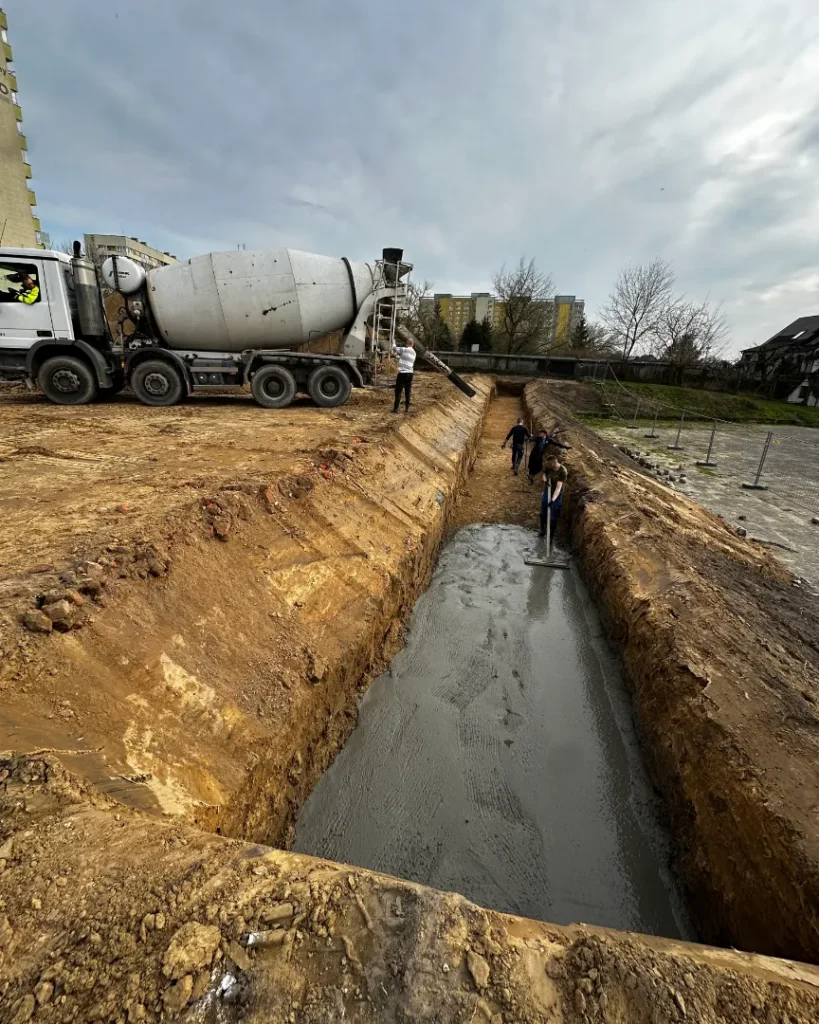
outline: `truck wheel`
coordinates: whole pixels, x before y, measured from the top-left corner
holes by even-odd
[[[284,408],[292,402],[296,394],[297,386],[293,374],[283,366],[277,365],[264,366],[255,373],[251,382],[251,392],[256,402],[263,407],[277,409]]]
[[[321,407],[336,407],[345,404],[349,399],[352,389],[352,384],[348,375],[339,367],[331,365],[323,365],[313,371],[308,380],[308,390],[311,397],[316,404]]]
[[[185,394],[185,386],[182,376],[175,366],[164,360],[148,360],[138,364],[131,376],[131,387],[140,402],[149,406],[172,406],[179,403]]]
[[[97,382],[93,370],[85,361],[74,356],[62,355],[49,358],[42,365],[38,374],[38,384],[48,399],[57,404],[72,405],[86,404],[94,400],[97,394]]]

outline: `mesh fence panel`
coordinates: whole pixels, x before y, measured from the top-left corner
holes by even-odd
[[[665,402],[646,399],[616,380],[609,379],[600,385],[604,409],[614,422],[632,429],[636,448],[662,450],[686,460],[694,459],[704,471],[754,484],[759,474],[759,483],[766,488],[770,498],[819,514],[819,443],[807,437],[799,437],[792,428],[733,423],[721,420],[706,420],[700,413]],[[771,436],[770,444],[766,444],[769,432]]]
[[[819,513],[819,444],[788,433],[774,431],[761,476],[761,483],[765,484],[771,494],[781,494],[783,500],[813,513]]]

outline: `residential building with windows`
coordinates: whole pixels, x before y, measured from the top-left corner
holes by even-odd
[[[35,215],[36,197],[31,185],[32,172],[28,157],[28,144],[23,129],[17,79],[13,67],[13,52],[9,41],[8,22],[5,12],[0,8],[0,245],[32,248],[41,246],[39,218]]]
[[[584,312],[585,301],[572,295],[559,295],[554,298],[553,335],[551,341],[557,346],[570,342],[575,328]]]
[[[430,301],[439,308],[443,320],[448,324],[456,341],[459,339],[466,324],[473,320],[480,322],[488,318],[494,328],[501,327],[503,319],[503,303],[499,302],[490,292],[474,292],[467,296],[456,296],[449,293],[436,293]]]
[[[760,345],[742,351],[740,366],[744,376],[772,385],[771,396],[783,397],[791,403],[804,404],[812,407],[819,404],[819,314],[797,319]]]
[[[100,262],[110,255],[127,256],[141,265],[147,270],[179,262],[176,256],[167,252],[158,250],[148,245],[143,241],[133,237],[121,235],[97,234],[84,234],[85,252]]]
[[[456,341],[460,338],[464,328],[470,320],[481,322],[488,317],[494,331],[503,328],[505,304],[489,292],[474,292],[467,296],[457,296],[450,293],[436,293],[430,301],[439,308],[443,320],[448,324]],[[572,334],[584,311],[584,301],[572,295],[561,295],[556,297],[551,304],[554,308],[549,343],[556,346],[567,343],[571,338]]]

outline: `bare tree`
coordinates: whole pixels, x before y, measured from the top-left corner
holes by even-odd
[[[435,314],[435,304],[431,294],[433,286],[431,282],[425,280],[419,283],[411,282],[408,288],[406,304],[402,315],[402,319],[415,336],[427,347]]]
[[[658,357],[671,363],[681,377],[684,367],[710,364],[717,359],[725,347],[728,331],[725,315],[719,307],[713,308],[707,300],[700,303],[693,302],[681,297],[668,305],[664,311],[657,326],[654,352]]]
[[[618,354],[617,340],[612,335],[610,330],[603,324],[596,322],[589,322],[587,326],[588,340],[588,351],[592,355],[610,358]]]
[[[551,275],[540,272],[534,259],[527,260],[521,257],[517,266],[511,269],[503,267],[493,275],[493,285],[497,301],[502,305],[503,319],[496,333],[495,351],[514,354],[546,351],[553,330],[554,308],[554,289]]]
[[[603,321],[617,340],[622,351],[622,360],[626,361],[638,347],[642,346],[652,339],[672,299],[674,276],[671,266],[659,256],[647,264],[628,266],[621,271],[607,305],[602,311]]]
[[[82,245],[85,252],[85,256],[97,266],[101,263],[101,256],[96,246],[92,243],[85,245],[84,240]],[[73,256],[73,239],[63,239],[58,241],[52,245],[53,249],[67,254]]]

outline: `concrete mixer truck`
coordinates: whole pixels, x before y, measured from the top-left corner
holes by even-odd
[[[381,258],[368,264],[287,249],[213,253],[147,271],[128,257],[111,255],[97,268],[74,243],[74,257],[57,251],[0,248],[0,378],[25,380],[57,404],[76,405],[114,396],[128,384],[139,401],[152,406],[172,406],[194,392],[248,385],[255,400],[266,408],[285,408],[299,391],[307,392],[318,406],[331,407],[345,404],[354,388],[372,384],[379,354],[390,349],[399,332],[407,337],[399,318],[411,269],[400,249],[384,249]],[[118,292],[133,332],[114,337],[103,311],[103,288]],[[304,351],[300,345],[335,332],[341,333],[339,355]],[[421,353],[468,394],[472,389],[421,346]]]

